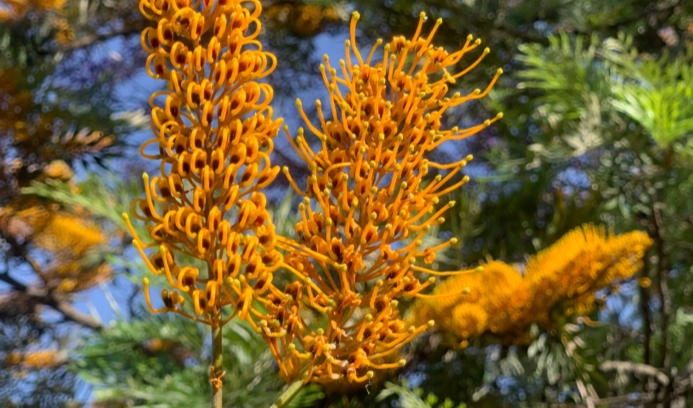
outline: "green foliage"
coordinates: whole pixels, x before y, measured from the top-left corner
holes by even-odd
[[[688,62],[691,56],[690,49],[688,54],[672,62],[667,53],[658,59],[648,56],[640,57],[635,49],[629,51],[626,45],[612,40],[609,44],[609,59],[617,64],[617,72],[623,79],[617,81],[614,91],[616,97],[613,103],[615,108],[643,127],[661,147],[667,148],[684,137],[690,136],[693,131],[693,65]]]
[[[438,397],[434,394],[430,393],[423,397],[424,391],[420,388],[415,388],[412,390],[407,386],[406,382],[400,385],[389,382],[385,384],[384,388],[379,394],[375,401],[382,401],[396,396],[399,403],[402,408],[465,408],[468,406],[463,403],[456,405],[449,399],[440,402]]]
[[[121,214],[131,211],[128,204],[135,197],[139,197],[143,191],[140,181],[135,180],[124,183],[113,176],[92,174],[87,179],[80,182],[78,188],[62,181],[49,179],[44,182],[35,182],[30,186],[22,189],[22,194],[34,195],[62,203],[69,206],[81,206],[96,216],[104,219],[123,231],[128,230]],[[138,232],[147,233],[143,230]]]
[[[542,94],[533,100],[537,109],[534,114],[540,121],[548,125],[548,131],[542,134],[539,142],[529,146],[529,150],[550,161],[559,161],[579,156],[610,142],[609,133],[604,131],[603,124],[615,119],[603,103],[610,95],[609,72],[605,71],[597,59],[599,40],[595,34],[589,40],[583,36],[572,38],[566,34],[549,37],[549,46],[545,48],[535,44],[521,46],[518,59],[526,67],[516,75],[521,82],[517,85],[520,89],[529,88],[542,89]]]
[[[150,406],[165,403],[175,406],[184,403],[192,403],[192,406],[201,406],[206,400],[204,390],[210,388],[203,379],[206,374],[201,361],[195,359],[204,342],[204,335],[197,327],[185,324],[180,319],[162,318],[157,316],[144,321],[118,322],[108,330],[90,339],[75,358],[75,367],[80,374],[95,387],[95,394],[97,401],[119,403],[123,400],[135,401],[136,406]],[[167,351],[164,346],[173,348]]]
[[[208,407],[211,388],[209,381],[209,358],[208,331],[176,315],[155,315],[140,319],[116,322],[107,330],[90,337],[85,345],[73,354],[73,368],[94,387],[96,401],[107,407],[129,406],[138,407]],[[280,393],[283,383],[264,343],[245,322],[232,321],[224,328],[224,363],[226,374],[223,378],[225,407],[258,407],[271,405]],[[308,386],[294,401],[292,408],[309,407],[322,397],[320,389]]]

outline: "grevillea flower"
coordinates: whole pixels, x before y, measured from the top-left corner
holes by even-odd
[[[603,227],[585,225],[570,232],[549,248],[532,257],[524,268],[524,275],[512,266],[496,261],[484,265],[481,273],[451,277],[437,287],[434,293],[438,295],[453,294],[435,299],[421,301],[415,308],[415,321],[424,321],[435,318],[440,329],[453,334],[466,345],[466,339],[490,333],[510,342],[521,342],[526,340],[529,326],[534,323],[547,330],[555,326],[555,312],[565,317],[588,314],[594,308],[596,292],[631,277],[642,267],[642,258],[652,242],[647,234],[637,231],[618,236],[607,234]]]
[[[407,327],[398,315],[398,299],[419,297],[436,280],[430,275],[446,275],[459,272],[437,272],[418,265],[434,262],[436,252],[455,243],[455,238],[439,246],[422,248],[422,239],[429,229],[444,222],[442,217],[453,203],[437,208],[440,196],[458,188],[469,180],[466,176],[454,183],[449,183],[471,159],[471,155],[448,165],[427,160],[427,154],[446,142],[463,139],[489,126],[502,115],[467,129],[443,130],[441,121],[446,110],[487,94],[502,72],[498,71],[484,91],[477,90],[466,96],[457,93],[447,96],[449,86],[477,65],[489,53],[488,48],[471,64],[457,74],[447,71],[481,43],[469,36],[462,50],[450,53],[431,44],[440,19],[427,37],[420,35],[426,15],[421,15],[418,28],[412,40],[397,37],[385,46],[382,61],[374,58],[381,39],[366,57],[355,46],[355,31],[359,13],[354,13],[351,24],[351,41],[346,41],[346,59],[340,62],[340,77],[326,57],[321,70],[330,98],[327,108],[332,118],[325,118],[320,101],[315,102],[320,122],[316,127],[309,121],[299,100],[297,105],[310,131],[319,141],[319,152],[312,149],[301,128],[295,140],[286,132],[297,153],[307,164],[310,171],[306,190],[300,189],[291,177],[287,168],[282,169],[304,201],[300,206],[300,220],[295,227],[301,242],[295,243],[279,237],[278,246],[289,252],[285,261],[288,269],[300,278],[287,290],[291,300],[276,299],[275,322],[285,333],[271,348],[285,376],[292,379],[307,364],[309,381],[328,383],[336,381],[363,382],[375,375],[373,370],[394,368],[404,364],[404,360],[386,363],[405,344],[435,322]],[[314,330],[300,323],[298,312],[285,304],[306,304],[327,317],[326,327]],[[423,180],[430,168],[442,172],[427,184]]]
[[[26,223],[33,229],[32,234],[28,237],[33,246],[50,254],[51,262],[45,265],[40,277],[48,287],[52,287],[61,292],[74,292],[83,291],[112,278],[110,265],[101,261],[92,264],[85,262],[90,252],[107,244],[107,238],[105,232],[89,219],[87,211],[77,211],[73,214],[66,212],[55,212],[39,209],[38,212],[47,212],[47,216],[26,219]],[[17,221],[22,220],[22,212],[18,213]],[[31,208],[23,211],[30,211],[35,209]]]
[[[259,331],[254,319],[261,313],[253,308],[254,299],[265,303],[264,296],[273,291],[273,274],[284,258],[275,248],[275,228],[266,209],[266,199],[262,191],[278,174],[279,167],[272,168],[269,157],[281,120],[273,120],[270,103],[274,94],[271,86],[256,82],[274,71],[276,60],[272,54],[264,51],[256,38],[260,31],[260,1],[252,1],[255,10],[250,11],[238,0],[197,1],[185,0],[141,0],[140,9],[146,17],[156,22],[156,27],[144,29],[141,43],[149,54],[147,70],[152,77],[166,81],[169,89],[151,96],[153,138],[142,145],[140,152],[144,157],[160,162],[160,175],[151,179],[144,174],[146,198],[133,201],[132,213],[138,219],[146,222],[151,243],[146,244],[137,236],[125,214],[136,247],[153,273],[166,276],[171,287],[160,292],[164,307],[155,310],[150,301],[146,277],[144,282],[148,305],[153,313],[174,312],[215,328],[221,327],[235,315],[248,321]],[[200,260],[205,266],[204,271],[176,260],[180,254]],[[144,251],[148,248],[159,249],[148,256]],[[224,315],[221,309],[230,305],[230,311]],[[192,306],[184,310],[186,302]]]

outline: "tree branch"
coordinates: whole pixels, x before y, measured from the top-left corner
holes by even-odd
[[[608,361],[600,364],[600,371],[608,371],[627,372],[639,375],[642,375],[655,378],[659,383],[666,386],[670,383],[669,377],[658,369],[650,365],[623,361]]]
[[[5,272],[0,274],[0,281],[4,282],[10,285],[15,291],[24,293],[41,305],[49,306],[62,314],[66,321],[70,321],[94,330],[99,330],[103,329],[103,325],[95,319],[90,316],[83,313],[74,308],[67,298],[53,291],[47,291],[41,288],[25,285],[15,279]]]
[[[137,24],[139,25],[123,28],[123,29],[100,34],[89,35],[78,39],[69,43],[57,47],[58,51],[66,52],[87,47],[114,38],[121,36],[125,36],[139,34],[145,26],[144,24]]]
[[[80,312],[73,307],[68,297],[53,290],[23,284],[9,275],[9,271],[7,270],[0,274],[0,281],[4,282],[11,286],[14,291],[24,293],[38,304],[35,306],[43,305],[51,307],[63,315],[65,320],[73,322],[94,330],[99,330],[103,329],[103,325],[95,319],[90,316]],[[6,225],[0,225],[0,236],[10,245],[10,249],[7,254],[21,259],[28,263],[39,277],[44,278],[40,265],[29,256],[26,245],[17,241],[11,234],[7,233]]]
[[[655,244],[657,255],[657,260],[656,269],[660,295],[661,299],[661,334],[662,338],[660,348],[660,354],[661,358],[660,367],[664,368],[668,367],[669,363],[668,336],[668,330],[670,309],[668,304],[669,300],[669,293],[667,281],[667,276],[665,260],[663,225],[660,206],[656,205],[653,208],[654,220],[653,224]]]
[[[652,365],[651,347],[652,325],[652,321],[649,304],[650,304],[650,291],[649,287],[641,286],[640,289],[640,307],[643,320],[643,334],[644,338],[643,342],[644,352],[644,356],[643,360],[645,364]],[[649,274],[650,264],[647,252],[643,258],[642,278],[646,278],[649,279]]]

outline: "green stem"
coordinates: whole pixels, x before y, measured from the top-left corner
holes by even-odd
[[[305,384],[304,383],[307,370],[304,370],[303,374],[298,377],[284,392],[274,404],[269,408],[285,408],[301,390]]]
[[[213,371],[213,378],[218,378],[222,375],[223,369],[223,357],[222,334],[222,327],[213,327],[212,332],[212,349]],[[216,382],[212,382],[212,408],[222,408],[223,402],[222,386],[217,387]]]

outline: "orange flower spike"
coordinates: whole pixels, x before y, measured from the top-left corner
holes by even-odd
[[[256,82],[274,71],[277,58],[262,49],[256,38],[261,31],[260,15],[262,8],[260,2],[252,0],[252,12],[245,8],[248,2],[237,0],[199,1],[183,0],[140,0],[140,9],[146,18],[154,21],[154,27],[145,29],[141,37],[142,46],[149,55],[146,71],[154,78],[166,81],[168,90],[155,93],[150,97],[152,138],[141,146],[140,153],[147,159],[159,161],[159,174],[151,179],[144,175],[146,197],[133,201],[131,215],[147,224],[147,232],[154,241],[146,244],[133,227],[127,214],[122,215],[134,239],[133,244],[153,274],[167,276],[161,283],[170,286],[162,291],[163,308],[155,309],[149,294],[149,280],[145,278],[144,285],[148,308],[154,313],[172,312],[218,329],[236,316],[247,320],[268,342],[284,334],[276,319],[269,319],[252,306],[256,302],[271,306],[268,296],[283,292],[274,286],[275,271],[281,267],[283,256],[273,248],[279,243],[262,190],[273,181],[280,169],[271,165],[272,140],[278,132],[283,120],[272,118],[271,104],[274,92],[269,84]],[[207,272],[182,264],[176,254],[185,254],[207,264]],[[160,250],[150,256],[146,250],[157,246]]]
[[[285,131],[298,155],[307,163],[310,173],[305,193],[298,188],[287,168],[283,169],[294,189],[306,198],[300,206],[301,217],[296,226],[300,245],[279,238],[278,245],[289,252],[284,261],[295,275],[312,277],[302,289],[308,291],[308,305],[328,317],[328,329],[321,340],[327,351],[323,353],[315,349],[317,338],[296,344],[289,354],[293,357],[299,344],[308,352],[317,352],[309,363],[310,381],[328,382],[341,378],[360,382],[373,375],[372,369],[394,368],[400,363],[372,362],[374,356],[382,357],[394,352],[428,327],[428,322],[408,330],[398,317],[396,297],[428,296],[421,293],[434,283],[434,279],[419,280],[414,273],[428,273],[428,269],[415,266],[418,257],[429,263],[433,262],[436,252],[455,244],[454,240],[420,251],[424,234],[433,226],[444,222],[443,216],[453,203],[435,210],[440,196],[468,182],[467,176],[454,183],[448,183],[472,157],[450,164],[431,163],[424,157],[443,142],[468,136],[491,125],[492,119],[470,129],[441,131],[441,118],[446,110],[464,101],[458,94],[446,99],[449,86],[455,79],[446,70],[479,44],[469,38],[462,51],[451,54],[431,45],[440,20],[426,37],[421,35],[425,17],[423,13],[413,41],[397,38],[385,45],[383,62],[374,63],[381,40],[377,42],[365,59],[356,46],[356,25],[359,15],[354,13],[345,59],[340,62],[341,78],[326,57],[320,70],[329,93],[332,118],[324,118],[321,102],[317,102],[319,127],[310,122],[299,101],[298,108],[309,129],[320,141],[320,151],[313,151],[302,128],[295,139]],[[420,186],[430,167],[446,172],[424,187]],[[434,83],[429,83],[429,75],[442,70],[445,75]],[[363,259],[374,254],[376,258],[366,267]],[[357,308],[370,308],[370,313],[353,313]],[[440,272],[444,276],[467,272]],[[478,91],[473,98],[486,94]]]

